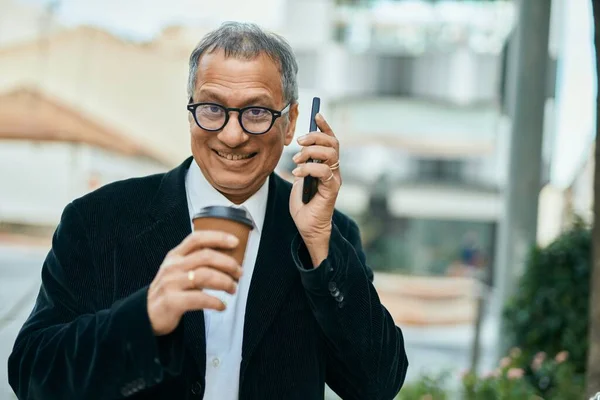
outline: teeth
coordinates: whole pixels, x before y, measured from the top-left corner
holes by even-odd
[[[225,158],[229,160],[240,160],[250,158],[251,154],[244,154],[244,155],[228,153],[217,152],[217,154],[221,157]]]

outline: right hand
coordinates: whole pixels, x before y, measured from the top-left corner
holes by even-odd
[[[222,301],[203,292],[204,288],[226,291],[231,294],[235,293],[238,281],[242,273],[241,267],[234,258],[215,249],[231,249],[236,247],[239,241],[236,237],[223,232],[215,231],[194,231],[176,247],[169,251],[148,290],[147,310],[154,334],[158,336],[167,335],[176,329],[184,313],[188,311],[208,309],[223,311],[225,307]],[[192,282],[189,278],[190,274],[195,278]]]

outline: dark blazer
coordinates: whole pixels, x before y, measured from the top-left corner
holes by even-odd
[[[65,209],[53,238],[52,247],[42,267],[42,284],[34,309],[18,335],[8,362],[9,382],[20,399],[198,399],[203,398],[205,383],[205,331],[203,311],[187,312],[173,334],[157,338],[153,335],[147,312],[147,290],[167,252],[181,242],[191,231],[185,191],[184,177],[191,162],[191,158],[169,173],[112,183],[70,203]],[[328,259],[314,270],[307,252],[289,212],[290,184],[273,173],[270,180],[266,217],[246,309],[239,399],[323,399],[325,382],[344,399],[392,399],[399,391],[405,378],[408,364],[401,332],[380,302],[372,283],[373,273],[366,265],[357,225],[341,213],[335,212]]]

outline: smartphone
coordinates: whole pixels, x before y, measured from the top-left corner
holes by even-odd
[[[318,178],[310,176],[306,176],[303,181],[302,201],[306,204],[312,199],[317,192],[318,186]],[[317,126],[315,118],[320,109],[320,97],[314,97],[312,103],[311,115],[310,117],[309,132],[317,131]],[[316,162],[320,164],[321,160],[316,160],[310,159],[306,162]]]

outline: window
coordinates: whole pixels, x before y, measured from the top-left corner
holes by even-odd
[[[421,159],[416,162],[418,163],[417,170],[417,178],[419,181],[440,182],[459,182],[464,180],[463,172],[464,168],[464,162],[461,160],[433,159]]]

